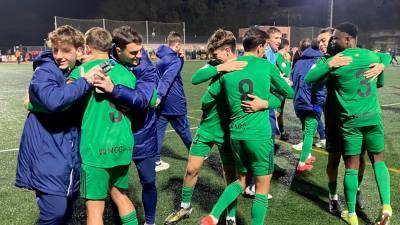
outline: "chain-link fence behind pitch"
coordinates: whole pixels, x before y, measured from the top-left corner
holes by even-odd
[[[312,39],[317,37],[319,33],[322,28],[318,27],[290,27],[290,45],[293,46],[299,46],[300,41],[306,38],[308,38]]]
[[[66,25],[70,25],[84,32],[93,27],[102,27],[112,32],[115,28],[126,25],[132,27],[140,33],[143,37],[146,43],[166,43],[166,39],[168,35],[171,31],[175,31],[182,35],[183,39],[185,36],[185,27],[184,23],[169,23],[149,21],[121,21],[105,19],[75,19],[59,17],[55,17],[55,27]]]

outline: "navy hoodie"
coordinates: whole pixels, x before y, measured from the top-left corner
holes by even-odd
[[[155,156],[157,152],[156,118],[154,108],[149,107],[156,87],[158,74],[156,69],[150,60],[146,51],[142,48],[141,52],[142,56],[139,65],[135,66],[130,64],[123,65],[136,76],[136,84],[134,89],[129,88],[122,85],[116,85],[112,92],[112,97],[117,101],[116,103],[128,108],[133,112],[132,120],[132,126],[135,143],[132,159],[137,160]],[[110,57],[120,63],[116,54],[115,46],[114,44],[110,52]]]
[[[80,156],[79,153],[79,130],[81,122],[83,110],[82,106],[78,104],[74,104],[78,100],[90,89],[90,85],[81,77],[71,84],[66,84],[69,71],[60,70],[55,62],[51,51],[45,51],[35,59],[33,66],[34,72],[29,87],[29,93],[30,101],[35,105],[47,111],[46,113],[32,112],[28,113],[23,129],[18,156],[15,186],[39,191],[50,194],[69,197],[79,189]]]
[[[186,101],[181,74],[181,71],[184,63],[183,58],[179,57],[178,54],[169,47],[165,45],[161,45],[157,50],[156,54],[158,58],[156,65],[156,67],[159,73],[159,78],[157,91],[158,93],[158,98],[160,98],[161,102],[157,108],[158,112],[162,115],[183,115],[187,114]]]
[[[291,75],[291,79],[293,82],[293,86],[295,93],[293,101],[296,114],[303,112],[316,113],[321,113],[323,104],[324,104],[326,95],[326,90],[325,86],[321,87],[314,87],[304,81],[305,76],[312,67],[322,56],[322,52],[315,50],[310,47],[305,50],[300,57],[296,62],[293,68]]]

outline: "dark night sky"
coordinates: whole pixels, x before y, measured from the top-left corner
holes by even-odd
[[[19,44],[28,45],[41,45],[48,32],[54,28],[54,15],[65,17],[78,18],[95,18],[98,10],[98,5],[103,0],[66,0],[62,1],[54,0],[0,0],[0,47],[4,48]]]
[[[27,45],[41,45],[48,32],[54,28],[54,15],[73,18],[102,18],[98,5],[107,0],[65,0],[61,1],[55,0],[0,0],[0,49],[7,49],[14,45],[20,44]],[[306,11],[306,14],[314,14],[309,17],[315,17],[307,20],[298,21],[299,25],[308,26],[318,24],[327,24],[326,7],[329,0],[278,0],[280,6],[285,7],[296,7],[300,6],[311,7],[318,5],[321,9],[312,12]],[[353,13],[354,9],[348,8],[346,3],[356,0],[335,0],[336,13],[334,23],[349,18],[355,18]],[[388,5],[388,7],[379,9],[364,9],[367,10],[378,10],[385,20],[395,19],[398,21],[400,10],[394,9]],[[362,3],[369,2],[396,2],[400,0],[366,0]],[[361,11],[367,5],[356,6],[356,11]],[[393,27],[389,27],[395,29],[400,29],[397,21]],[[360,21],[369,20],[376,20],[368,17]],[[133,5],[135,1],[144,1],[142,0],[132,0]],[[396,14],[393,18],[392,14]],[[396,3],[398,7],[400,4]]]

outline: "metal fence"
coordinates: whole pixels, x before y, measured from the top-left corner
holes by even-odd
[[[111,32],[116,28],[122,26],[127,25],[133,27],[136,31],[142,35],[146,43],[146,44],[159,43],[166,43],[166,39],[168,35],[171,31],[175,31],[179,33],[183,36],[184,42],[186,42],[185,23],[169,23],[149,21],[123,21],[104,19],[76,19],[59,17],[55,16],[54,19],[55,28],[64,25],[70,25],[78,29],[83,32],[85,32],[93,27],[102,27],[107,30]]]

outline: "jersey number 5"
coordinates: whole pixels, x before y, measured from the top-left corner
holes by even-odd
[[[241,94],[241,100],[243,101],[247,99],[247,95],[249,94],[253,94],[253,83],[252,81],[248,79],[244,79],[239,82],[239,91]],[[245,89],[245,85],[247,86],[246,91]]]
[[[357,94],[362,97],[366,97],[370,96],[372,91],[371,86],[371,85],[368,78],[364,78],[364,79],[360,81],[360,84],[367,87],[367,89],[364,93],[361,89],[358,89]],[[356,72],[356,78],[360,78],[367,70],[365,69],[361,69]]]

